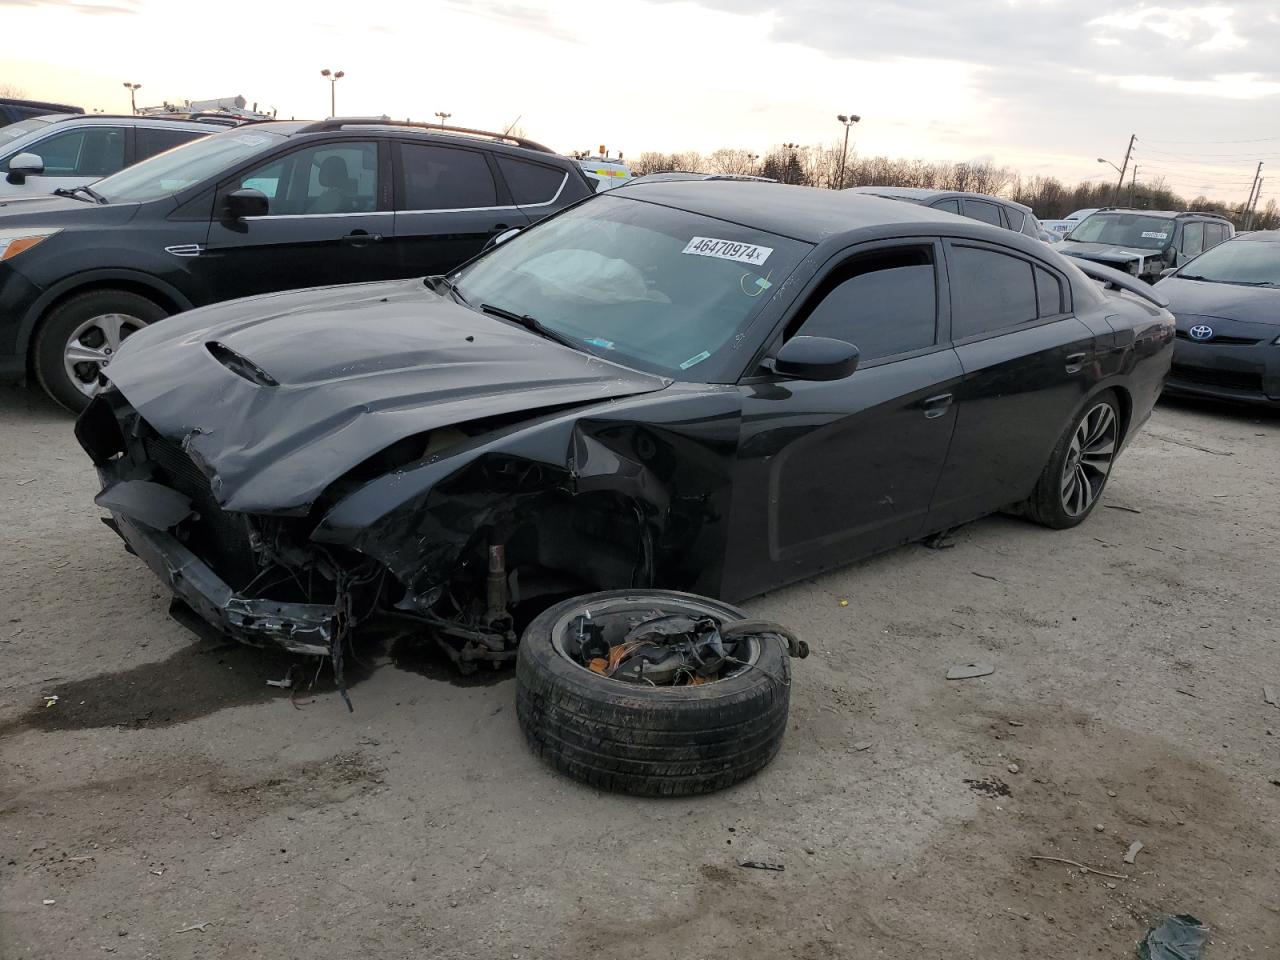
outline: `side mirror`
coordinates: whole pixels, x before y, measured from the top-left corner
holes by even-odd
[[[1176,266],[1178,262],[1178,252],[1176,248],[1171,246],[1163,250],[1162,259],[1168,266]]]
[[[522,228],[518,227],[514,227],[496,234],[489,239],[483,247],[482,252],[485,252],[506,242],[520,232]]]
[[[785,342],[774,358],[773,371],[779,375],[799,380],[814,381],[832,381],[846,378],[856,370],[861,354],[856,346],[845,341],[821,337],[797,336]]]
[[[32,153],[19,153],[9,160],[7,180],[10,184],[19,185],[25,183],[27,177],[41,175],[44,171],[44,163],[41,157]]]
[[[241,188],[226,195],[225,208],[228,219],[237,220],[249,217],[268,215],[269,210],[269,199],[262,191],[252,188]]]

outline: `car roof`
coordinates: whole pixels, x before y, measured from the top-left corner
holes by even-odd
[[[557,162],[562,161],[577,165],[576,159],[567,157],[539,144],[516,137],[492,132],[451,127],[441,128],[434,124],[399,122],[391,119],[369,118],[332,118],[325,121],[296,120],[284,121],[250,121],[231,129],[241,133],[247,128],[266,131],[287,137],[327,134],[388,134],[473,147],[479,146],[524,156]]]
[[[1242,233],[1232,238],[1232,242],[1237,241],[1269,241],[1273,242],[1280,241],[1280,230],[1258,230]]]
[[[117,126],[124,122],[132,125],[164,128],[177,127],[178,129],[208,131],[211,125],[183,119],[158,116],[97,114],[60,114],[41,115],[31,118],[50,124],[59,124],[74,123],[78,125],[99,126],[97,125]]]
[[[889,197],[921,201],[943,198],[969,198],[982,200],[1013,207],[1029,214],[1033,212],[1030,207],[1010,199],[969,191],[960,191],[931,188],[920,188],[889,186],[861,186],[848,188],[843,192],[855,192],[884,197]]]
[[[1203,217],[1229,223],[1229,219],[1223,215],[1211,212],[1201,211],[1149,210],[1145,209],[1114,207],[1097,208],[1093,213],[1115,213],[1144,215],[1156,217],[1175,218]]]
[[[897,224],[913,225],[936,224],[944,231],[954,231],[959,225],[987,227],[1004,241],[1014,233],[944,212],[852,190],[836,191],[819,188],[751,181],[688,179],[661,181],[634,181],[610,193],[615,195],[660,204],[815,244],[865,228]]]

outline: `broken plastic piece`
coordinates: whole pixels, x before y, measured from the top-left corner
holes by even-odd
[[[1140,841],[1134,841],[1130,846],[1123,858],[1124,863],[1134,864],[1137,854],[1144,848],[1144,844]]]
[[[994,672],[994,666],[983,663],[970,663],[950,668],[945,677],[950,680],[970,679],[989,675]]]
[[[739,866],[745,868],[781,872],[785,870],[785,866],[781,864],[759,861],[744,860],[739,862]]]
[[[1197,918],[1186,914],[1167,917],[1156,927],[1152,928],[1137,948],[1138,960],[1198,960],[1208,932]]]

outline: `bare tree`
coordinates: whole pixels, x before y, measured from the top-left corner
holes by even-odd
[[[16,99],[22,99],[26,97],[26,93],[25,89],[15,84],[9,83],[4,84],[0,84],[0,97]]]

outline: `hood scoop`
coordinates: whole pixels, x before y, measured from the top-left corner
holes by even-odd
[[[226,345],[217,341],[209,341],[205,345],[211,356],[230,371],[243,379],[260,386],[269,387],[279,387],[279,382],[262,368]]]

